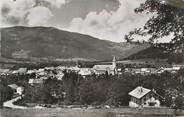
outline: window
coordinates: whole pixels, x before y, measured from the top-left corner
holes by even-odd
[[[156,104],[156,102],[149,102],[149,106],[155,106]]]

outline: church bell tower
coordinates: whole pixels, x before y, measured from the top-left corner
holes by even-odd
[[[114,66],[115,69],[116,65],[116,57],[114,55],[112,62],[113,67]]]

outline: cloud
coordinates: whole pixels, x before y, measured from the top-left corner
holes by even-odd
[[[85,19],[79,18],[74,18],[70,24],[70,26],[66,28],[66,30],[74,32],[77,32],[94,36],[95,37],[97,37],[101,39],[111,40],[119,42],[124,40],[123,39],[124,35],[128,33],[130,31],[137,27],[138,28],[144,25],[145,23],[150,17],[149,15],[137,14],[134,13],[134,9],[139,6],[141,2],[145,2],[142,0],[120,0],[120,5],[118,9],[116,11],[112,12],[108,12],[105,10],[99,13],[95,12],[91,12],[87,15]]]
[[[27,21],[29,26],[30,26],[45,25],[49,19],[53,16],[51,11],[47,8],[46,7],[38,6],[39,7],[35,7],[30,10],[26,18]]]
[[[66,0],[1,0],[0,3],[1,3],[0,7],[1,11],[1,25],[22,25],[32,25],[30,26],[42,25],[47,24],[48,20],[53,17],[51,9],[52,7],[59,8],[64,4],[66,3]]]
[[[59,8],[66,3],[68,2],[65,0],[42,0],[49,3],[53,6]]]

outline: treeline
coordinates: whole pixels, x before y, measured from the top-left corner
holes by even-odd
[[[128,57],[127,59],[143,59],[147,58],[158,59],[166,59],[169,55],[169,53],[164,53],[164,51],[167,51],[165,49],[152,46],[148,48],[139,52]]]
[[[167,59],[167,62],[171,64],[172,63],[180,63],[184,62],[184,57],[183,53],[175,53],[168,51],[166,47],[164,46],[166,45],[160,44],[159,45],[155,45],[148,48],[144,50],[132,55],[125,59],[135,60],[136,59],[147,59],[145,58],[149,59],[147,58],[154,59]]]
[[[37,69],[41,68],[50,67],[65,66],[74,66],[78,65],[80,67],[92,68],[95,64],[99,64],[99,62],[97,61],[82,61],[78,60],[80,61],[64,61],[60,62],[56,61],[42,62],[38,62],[22,63],[12,63],[13,65],[14,66],[10,69],[15,70],[21,68],[33,69]]]

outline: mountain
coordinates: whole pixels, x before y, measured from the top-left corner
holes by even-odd
[[[149,47],[149,45],[147,44],[135,44],[117,43],[109,41],[103,40],[98,39],[90,36],[77,33],[69,32],[61,30],[51,27],[31,27],[16,26],[16,27],[1,28],[1,54],[3,57],[10,58],[14,58],[18,59],[21,58],[25,59],[30,58],[42,58],[46,59],[65,60],[75,59],[84,60],[111,60],[113,56],[116,56],[121,59],[125,58]]]
[[[137,53],[133,54],[126,58],[124,58],[130,60],[144,59],[142,60],[148,59],[152,59],[156,60],[160,59],[164,60],[165,59],[168,63],[172,64],[170,63],[180,64],[184,62],[184,55],[183,53],[179,53],[175,51],[170,50],[172,49],[174,45],[171,43],[157,43],[145,49],[140,51]]]
[[[167,58],[171,55],[168,53],[167,53],[165,49],[152,46],[151,46],[146,49],[142,50],[137,53],[133,54],[126,58],[127,59],[132,59],[130,60],[137,59],[169,59]]]

